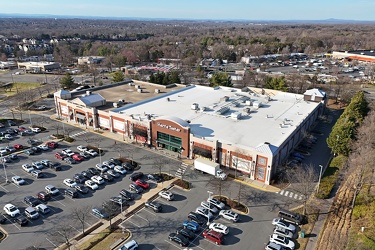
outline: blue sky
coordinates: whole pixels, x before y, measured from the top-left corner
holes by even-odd
[[[375,0],[134,0],[130,1],[126,0],[34,0],[12,0],[1,3],[0,13],[39,14],[86,16],[121,17],[164,18],[195,19],[225,19],[268,20],[313,20],[333,18],[339,19],[362,20],[374,20]]]

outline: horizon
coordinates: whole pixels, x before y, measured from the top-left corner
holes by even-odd
[[[23,0],[12,2],[8,2],[2,9],[0,15],[10,17],[29,16],[33,17],[54,16],[72,17],[107,19],[164,19],[169,20],[173,19],[178,20],[218,20],[259,21],[297,21],[338,20],[370,22],[375,20],[372,11],[375,7],[375,1],[367,0],[359,0],[354,2],[351,0],[335,0],[327,1],[319,0],[304,2],[297,0],[287,0],[283,1],[275,0],[268,0],[267,3],[250,0],[244,2],[241,0],[234,0],[230,2],[222,0],[210,1],[203,2],[196,0],[191,0],[188,2],[170,2],[166,0],[153,1],[151,0],[143,0],[142,3],[136,2],[129,2],[121,0],[111,0],[111,4],[101,0],[83,0],[79,1],[67,0],[63,2],[52,3],[41,0],[35,0],[32,2]]]

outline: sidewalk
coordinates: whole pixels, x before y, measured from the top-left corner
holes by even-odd
[[[176,178],[173,179],[162,183],[158,183],[157,187],[149,190],[149,192],[143,194],[139,200],[135,200],[135,203],[125,210],[124,213],[126,213],[131,216],[132,214],[131,212],[135,209],[139,207],[143,203],[154,196],[158,193],[163,189],[170,186],[172,182],[176,180]],[[96,229],[88,235],[82,238],[81,240],[77,241],[71,241],[72,245],[71,249],[80,249],[81,246],[96,235],[109,227],[110,225],[109,221],[103,220],[100,221],[104,222],[103,225]],[[123,219],[124,221],[129,217],[123,216],[120,212],[120,214],[113,218],[112,219],[112,223],[120,219]],[[65,245],[64,243],[63,245],[58,248],[61,249],[65,249],[61,247]],[[88,230],[87,228],[86,231]]]

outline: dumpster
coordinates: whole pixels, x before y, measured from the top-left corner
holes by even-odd
[[[301,230],[299,236],[300,238],[304,238],[305,236],[305,231],[303,230]]]

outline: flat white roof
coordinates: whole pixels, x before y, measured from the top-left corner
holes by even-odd
[[[269,95],[261,95],[261,90],[254,92],[243,92],[239,89],[223,87],[215,88],[200,86],[190,86],[188,87],[137,103],[125,106],[111,111],[128,115],[132,115],[134,119],[141,120],[147,119],[147,115],[151,115],[151,119],[160,118],[164,116],[176,117],[189,122],[191,133],[198,137],[203,137],[207,140],[216,140],[243,148],[255,148],[264,143],[268,142],[276,147],[280,146],[295,129],[319,104],[315,102],[307,102],[303,100],[303,95],[274,91]],[[191,106],[195,103],[199,105],[198,110],[193,110]],[[256,109],[257,103],[261,103],[260,107]],[[252,101],[252,107],[248,104]],[[241,115],[238,119],[238,111]],[[248,108],[252,111],[248,113]],[[227,112],[219,113],[224,110]]]

